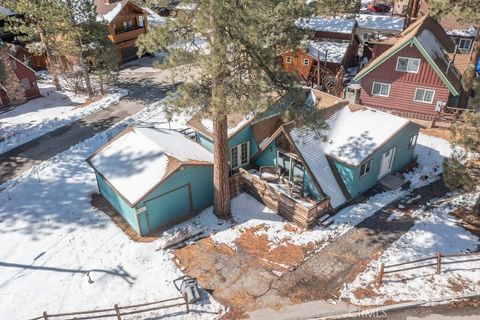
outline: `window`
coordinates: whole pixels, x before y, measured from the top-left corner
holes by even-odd
[[[420,59],[410,58],[399,57],[397,61],[396,70],[402,72],[414,73],[418,73],[420,64]]]
[[[237,169],[240,167],[244,166],[249,163],[250,155],[249,141],[248,141],[241,144],[235,146],[230,149],[230,165],[231,169]]]
[[[303,64],[307,66],[309,65],[309,59],[304,59]]]
[[[419,102],[425,103],[429,103],[429,104],[433,103],[434,95],[435,95],[435,91],[433,90],[418,88],[417,87],[415,94],[414,101]]]
[[[368,41],[370,37],[370,33],[364,33],[363,36],[363,40]]]
[[[389,84],[374,82],[373,81],[372,91],[371,95],[376,96],[388,97],[390,92],[390,89],[391,85]]]
[[[373,160],[370,160],[361,165],[360,172],[360,177],[362,177],[366,175],[370,172],[372,168]]]
[[[292,62],[292,57],[291,56],[287,56],[286,58],[286,62],[287,64],[291,64]]]
[[[302,163],[289,155],[279,151],[277,153],[277,166],[281,168],[282,176],[289,181],[289,182],[299,186],[303,186],[305,171],[305,169]]]
[[[458,48],[461,49],[466,50],[470,50],[472,42],[472,40],[470,39],[460,39],[458,43]]]
[[[138,26],[140,27],[144,27],[144,25],[143,16],[138,16]]]
[[[409,147],[408,147],[409,149],[415,147],[416,145],[418,135],[413,135],[415,136],[410,137],[409,143]]]
[[[25,90],[29,90],[30,88],[30,83],[28,79],[26,78],[25,78],[21,80],[21,83],[23,87]]]

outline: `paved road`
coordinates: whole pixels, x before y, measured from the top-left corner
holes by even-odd
[[[165,84],[165,77],[160,73],[149,73],[130,75],[121,75],[118,85],[129,90],[129,95],[117,105],[97,112],[77,121],[41,136],[38,138],[0,155],[0,184],[18,175],[32,167],[32,166],[50,158],[68,149],[72,146],[95,135],[95,134],[105,130],[120,121],[137,113],[150,104],[164,97],[168,91],[173,90],[175,86],[171,85]]]

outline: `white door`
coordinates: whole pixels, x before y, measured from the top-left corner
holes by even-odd
[[[379,177],[380,178],[390,173],[392,168],[394,156],[395,156],[396,149],[395,147],[390,149],[383,154]]]

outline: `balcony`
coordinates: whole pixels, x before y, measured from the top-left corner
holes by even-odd
[[[139,35],[145,33],[145,28],[143,27],[139,27],[137,28],[111,35],[112,42],[115,44],[137,39]]]
[[[305,228],[310,228],[314,226],[320,217],[331,214],[330,199],[326,198],[320,201],[309,198],[296,196],[292,195],[291,189],[289,184],[281,180],[276,183],[269,182],[262,179],[257,170],[254,169],[247,171],[241,168],[239,174],[241,176],[240,181],[241,189],[265,204],[268,208],[276,212],[287,220]]]

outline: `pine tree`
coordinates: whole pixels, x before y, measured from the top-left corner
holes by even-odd
[[[116,53],[114,45],[107,37],[108,31],[106,26],[103,26],[103,28],[99,28],[99,37],[96,37],[96,42],[92,43],[86,57],[87,61],[92,64],[94,73],[99,77],[100,90],[101,94],[104,95],[104,85],[107,83],[114,83],[117,79],[119,68],[119,59]]]
[[[286,0],[282,1],[270,0],[240,0],[232,1],[210,0],[188,1],[184,3],[197,5],[192,17],[182,15],[162,26],[154,26],[150,33],[138,39],[139,53],[167,51],[168,57],[165,66],[187,65],[186,70],[196,69],[200,79],[196,82],[183,84],[177,92],[169,98],[171,110],[187,111],[192,114],[200,112],[213,120],[214,154],[214,213],[224,218],[230,214],[230,199],[228,181],[228,149],[227,118],[233,113],[239,112],[246,114],[263,109],[272,102],[272,91],[284,92],[294,85],[293,77],[284,73],[279,65],[274,62],[281,50],[297,47],[302,37],[300,31],[293,27],[295,19],[306,14],[305,0]],[[206,49],[199,46],[198,36],[204,36],[208,45]],[[186,69],[177,68],[180,73]]]
[[[475,190],[480,184],[480,112],[466,114],[465,118],[465,122],[454,126],[452,133],[453,140],[452,145],[455,149],[451,158],[445,161],[444,166],[444,180],[449,187],[453,189],[462,188],[468,190]],[[478,215],[480,215],[480,196],[476,203],[474,211]]]
[[[58,90],[62,90],[58,78],[58,71],[53,60],[56,52],[57,35],[60,27],[66,23],[66,13],[63,4],[58,0],[3,0],[1,5],[15,12],[20,16],[12,16],[7,18],[7,28],[13,32],[19,40],[27,42],[40,40],[42,46],[47,58],[47,67],[50,74],[53,75],[55,85]]]
[[[346,0],[342,1],[334,0],[317,0],[315,6],[315,13],[319,15],[329,15],[335,17],[339,14],[348,13],[353,13],[358,8],[358,4],[356,0]]]
[[[440,19],[448,15],[453,15],[459,19],[459,21],[471,24],[476,28],[477,35],[473,45],[473,50],[471,55],[469,64],[462,78],[463,85],[467,98],[471,96],[474,80],[476,76],[476,68],[477,62],[480,56],[480,6],[478,0],[426,0],[430,8],[430,14],[435,17]]]

